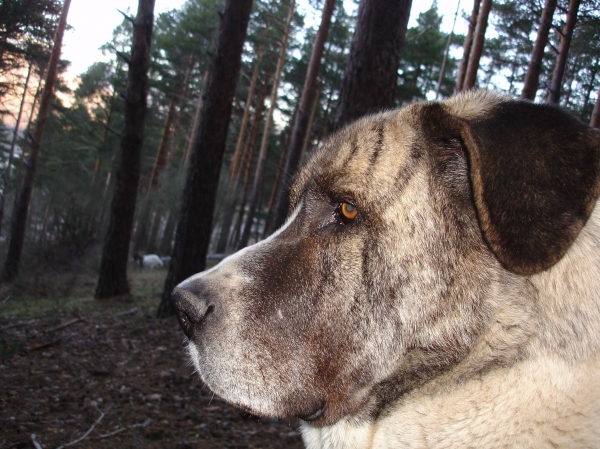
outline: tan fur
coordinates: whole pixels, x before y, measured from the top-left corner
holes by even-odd
[[[302,433],[308,449],[504,447],[600,447],[600,252],[600,209],[594,206],[600,192],[600,135],[557,110],[538,107],[494,93],[470,92],[437,104],[421,103],[362,119],[328,139],[297,176],[290,197],[293,212],[285,226],[270,238],[233,255],[209,271],[195,275],[178,286],[172,297],[190,343],[190,357],[206,384],[225,399],[258,415],[303,418]],[[349,201],[360,211],[352,222],[342,220],[338,205]],[[491,141],[500,133],[506,139]]]

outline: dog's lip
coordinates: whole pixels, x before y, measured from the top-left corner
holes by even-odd
[[[314,422],[322,418],[323,416],[324,410],[324,406],[320,406],[311,414],[306,416],[304,414],[297,417],[303,420],[303,421],[310,422]]]

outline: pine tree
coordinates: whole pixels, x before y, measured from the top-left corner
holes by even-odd
[[[535,98],[538,87],[540,73],[542,66],[542,62],[544,55],[544,51],[548,41],[548,37],[552,24],[553,15],[557,4],[557,0],[546,0],[538,30],[535,45],[531,57],[521,95],[522,98],[532,100]]]
[[[398,67],[406,33],[412,0],[401,0],[392,2],[375,0],[361,0],[356,26],[339,96],[339,101],[333,128],[339,129],[348,123],[367,113],[379,111],[393,106]]]
[[[569,0],[569,9],[567,15],[567,19],[561,34],[560,46],[552,79],[547,99],[547,103],[558,103],[560,96],[562,83],[573,32],[577,19],[577,15],[581,1],[582,0]]]
[[[204,269],[206,256],[212,229],[212,221],[218,184],[232,108],[232,102],[240,69],[243,46],[246,35],[253,0],[227,0],[221,18],[221,25],[217,47],[212,62],[197,133],[193,143],[189,170],[183,195],[183,200],[172,257],[164,287],[161,303],[157,313],[160,318],[174,314],[170,298],[173,288],[184,279]]]
[[[65,0],[55,37],[51,58],[48,67],[32,142],[30,149],[26,171],[18,197],[15,201],[11,226],[11,233],[9,247],[2,277],[4,281],[12,281],[18,274],[25,236],[26,224],[37,167],[38,160],[41,149],[41,144],[47,119],[56,79],[64,32],[67,24],[67,17],[71,0]]]
[[[239,250],[248,245],[250,234],[262,187],[264,183],[263,175],[273,123],[273,114],[277,106],[277,96],[287,51],[287,42],[289,38],[295,6],[294,0],[290,0],[288,15],[286,20],[285,29],[282,37],[277,65],[275,71],[274,78],[270,100],[270,107],[267,113],[259,154],[256,166],[256,170],[247,213],[246,220],[238,246]]]
[[[317,77],[319,72],[335,4],[335,0],[326,0],[323,7],[321,22],[317,35],[314,42],[313,50],[308,68],[297,115],[293,127],[291,138],[281,176],[278,182],[283,186],[278,191],[272,228],[277,230],[283,223],[289,207],[288,196],[289,192],[287,188],[291,178],[297,171],[305,141],[308,139],[307,132],[312,114],[315,101],[317,86]]]
[[[473,41],[472,48],[470,53],[464,81],[463,90],[474,88],[477,78],[477,72],[479,68],[480,60],[483,51],[485,40],[485,35],[487,27],[489,14],[492,6],[492,0],[482,0],[482,2],[479,13]]]
[[[147,106],[147,88],[151,41],[154,17],[154,0],[139,0],[136,19],[132,19],[134,28],[126,95],[125,96],[125,119],[121,137],[121,149],[117,171],[115,188],[111,208],[110,222],[104,244],[99,277],[95,295],[99,299],[129,294],[129,287],[127,279],[127,266],[139,179],[142,147]]]

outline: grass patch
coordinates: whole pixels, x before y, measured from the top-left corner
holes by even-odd
[[[159,305],[167,270],[144,270],[132,265],[128,274],[131,294],[131,298],[121,299],[98,300],[94,298],[97,279],[97,274],[87,270],[80,272],[54,272],[35,276],[22,273],[14,283],[0,286],[0,320],[6,322],[14,319],[33,318],[45,318],[49,316],[62,317],[99,314],[113,314],[136,307],[146,313],[154,315]]]

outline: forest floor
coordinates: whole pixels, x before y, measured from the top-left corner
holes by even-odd
[[[182,332],[175,318],[160,320],[154,319],[166,270],[146,271],[133,267],[130,274],[133,297],[126,300],[97,301],[92,298],[96,280],[91,276],[66,280],[56,277],[53,282],[71,282],[67,296],[47,294],[29,297],[14,286],[0,286],[0,448],[165,448],[187,449],[196,448],[303,448],[296,424],[259,419],[229,405],[213,395],[192,372],[185,355]],[[32,279],[29,291],[32,285],[41,281]]]

